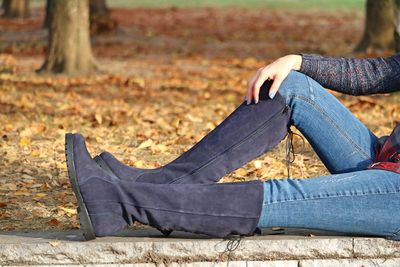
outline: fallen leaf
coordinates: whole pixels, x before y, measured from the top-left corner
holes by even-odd
[[[262,168],[263,164],[264,163],[260,160],[255,160],[254,162],[254,166],[257,170],[258,169]]]
[[[75,215],[77,214],[77,210],[74,208],[68,208],[60,206],[59,205],[59,209],[60,209],[67,213],[67,215],[71,215],[69,216]]]
[[[33,157],[37,157],[41,155],[41,154],[40,150],[31,150],[33,151],[29,154]]]
[[[161,153],[165,153],[163,152],[167,151],[168,147],[164,144],[158,144],[154,146],[153,145],[152,150],[154,152]]]
[[[201,118],[193,116],[194,115],[188,114],[187,113],[187,117],[190,121],[195,122],[202,122],[203,120]]]
[[[34,177],[30,175],[25,173],[26,174],[22,174],[21,178],[27,180],[31,180],[36,179]]]
[[[31,175],[35,173],[30,169],[28,168],[24,168],[22,171],[23,173]]]
[[[2,185],[1,185],[0,189],[4,190],[8,190],[13,191],[17,190],[17,187],[15,183],[7,183]]]
[[[22,137],[20,140],[19,145],[22,146],[28,146],[30,143],[31,142],[29,138],[25,137]]]
[[[94,117],[95,119],[98,124],[102,124],[103,120],[102,115],[97,113],[94,115]]]
[[[181,121],[179,118],[175,118],[172,122],[171,125],[177,129],[178,129]]]
[[[21,131],[19,135],[21,136],[19,137],[29,137],[33,135],[33,132],[31,128],[25,128],[25,129]]]
[[[135,167],[140,168],[144,168],[144,162],[141,160],[137,160],[139,161],[135,161],[133,164]]]
[[[46,125],[43,123],[38,123],[36,124],[35,124],[31,127],[38,133],[43,133],[46,129]]]
[[[141,143],[138,147],[140,149],[146,148],[151,146],[153,143],[154,142],[150,139],[147,139],[147,140]]]
[[[48,225],[55,226],[59,225],[60,222],[56,219],[55,218],[51,219],[51,220],[46,222]]]
[[[29,196],[31,195],[31,191],[30,193],[27,189],[20,189],[22,190],[17,190],[19,191],[14,192],[14,196]]]
[[[246,176],[247,175],[247,171],[245,169],[241,168],[240,168],[236,170],[235,173],[240,176]]]
[[[55,241],[49,241],[49,243],[52,247],[56,247],[60,245],[61,243],[61,241],[57,240],[53,240]]]

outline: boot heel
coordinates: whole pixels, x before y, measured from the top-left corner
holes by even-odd
[[[91,221],[87,221],[87,216],[86,216],[81,212],[79,206],[77,209],[77,216],[80,224],[80,228],[83,230],[83,234],[85,241],[87,241],[95,239],[96,237],[93,230],[90,229],[90,227],[88,228],[87,229],[87,225],[91,225]]]

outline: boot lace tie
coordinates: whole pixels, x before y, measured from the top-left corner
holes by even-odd
[[[296,154],[293,143],[293,138],[295,135],[301,138],[302,142],[302,148],[300,152],[298,153],[303,153],[305,149],[305,141],[303,137],[299,134],[293,132],[289,126],[288,131],[288,135],[286,141],[286,153],[285,151],[286,156],[285,158],[287,173],[287,178],[290,178],[290,166],[295,160]]]

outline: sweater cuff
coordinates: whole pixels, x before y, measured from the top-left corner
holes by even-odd
[[[302,62],[300,68],[300,72],[310,76],[317,73],[318,69],[318,60],[322,58],[323,58],[323,56],[316,54],[312,54],[300,53],[298,54],[302,56]]]

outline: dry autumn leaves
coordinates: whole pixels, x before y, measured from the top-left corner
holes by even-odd
[[[0,230],[45,229],[51,228],[69,229],[78,227],[75,208],[76,204],[67,178],[64,154],[64,133],[79,132],[86,135],[90,151],[94,155],[105,150],[112,153],[129,165],[145,168],[159,167],[173,159],[189,148],[217,125],[242,102],[247,80],[255,70],[279,56],[294,51],[306,51],[325,54],[346,54],[353,48],[362,32],[363,23],[362,14],[322,12],[250,10],[218,9],[136,10],[113,10],[113,15],[120,21],[121,29],[116,35],[94,38],[93,47],[104,72],[88,77],[43,77],[35,74],[43,59],[44,43],[40,29],[41,17],[30,19],[29,23],[14,24],[0,18],[0,31],[9,33],[1,36],[0,78]],[[347,106],[378,135],[388,134],[400,117],[399,95],[360,97],[340,96],[340,100]],[[283,143],[271,152],[256,159],[223,178],[223,182],[286,177]],[[307,143],[305,151],[297,155],[291,169],[292,177],[308,178],[328,173]],[[295,147],[298,152],[302,145],[300,140],[295,139]],[[325,25],[324,31],[316,31],[317,25]],[[26,40],[19,40],[20,33],[25,31]],[[299,22],[294,33],[292,29],[294,20]],[[339,38],[330,39],[334,35]]]

